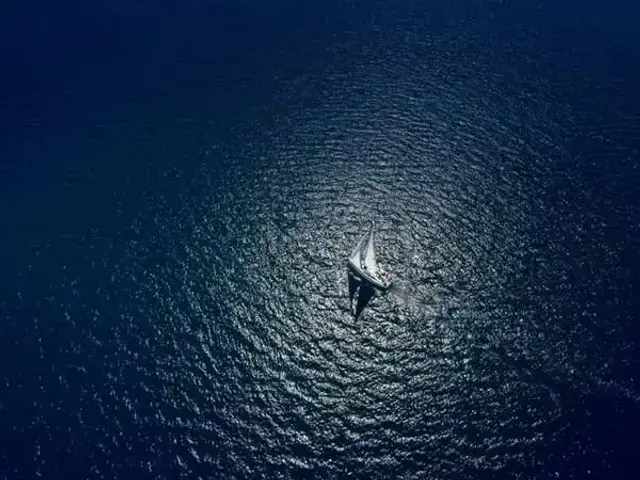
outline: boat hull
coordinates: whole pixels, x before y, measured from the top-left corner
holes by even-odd
[[[381,290],[386,290],[391,287],[392,282],[385,283],[370,274],[358,266],[353,261],[349,260],[348,265],[351,270],[362,279],[365,280],[375,287]]]

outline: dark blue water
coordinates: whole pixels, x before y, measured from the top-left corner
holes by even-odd
[[[0,478],[435,478],[637,478],[640,465],[640,351],[638,251],[640,244],[640,34],[637,30],[638,6],[629,2],[440,1],[298,2],[70,2],[63,6],[33,0],[5,8],[0,17],[0,324]],[[391,292],[371,296],[348,280],[345,259],[370,221],[377,222],[378,261],[397,280]]]

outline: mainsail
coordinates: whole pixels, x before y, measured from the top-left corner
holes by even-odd
[[[361,255],[361,251],[363,247],[364,243],[366,239],[366,233],[360,240],[348,259],[356,266],[356,267],[361,268],[361,263],[360,259]]]
[[[373,239],[374,235],[373,228],[369,234],[367,245],[364,254],[363,262],[363,267],[366,271],[372,275],[376,275],[377,267],[375,257]]]

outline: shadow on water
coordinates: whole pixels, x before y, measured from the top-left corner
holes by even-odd
[[[357,300],[354,315],[356,320],[359,318],[362,312],[376,292],[374,287],[368,281],[363,281],[352,274],[350,272],[348,276],[349,297],[350,305],[353,305],[353,300],[357,295]]]
[[[350,272],[349,271],[348,275],[349,301],[351,306],[353,302],[354,297],[360,285],[360,279],[359,279],[354,275]]]

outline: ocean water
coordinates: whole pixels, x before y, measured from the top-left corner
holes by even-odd
[[[0,36],[4,65],[0,88],[0,478],[105,479],[285,478],[440,479],[518,478],[637,479],[640,438],[638,251],[640,244],[640,35],[637,31],[638,6],[630,2],[458,1],[190,2],[72,2],[64,6],[34,2],[5,9]],[[348,278],[346,257],[372,221],[377,225],[377,260],[397,281],[387,294],[376,293]]]

